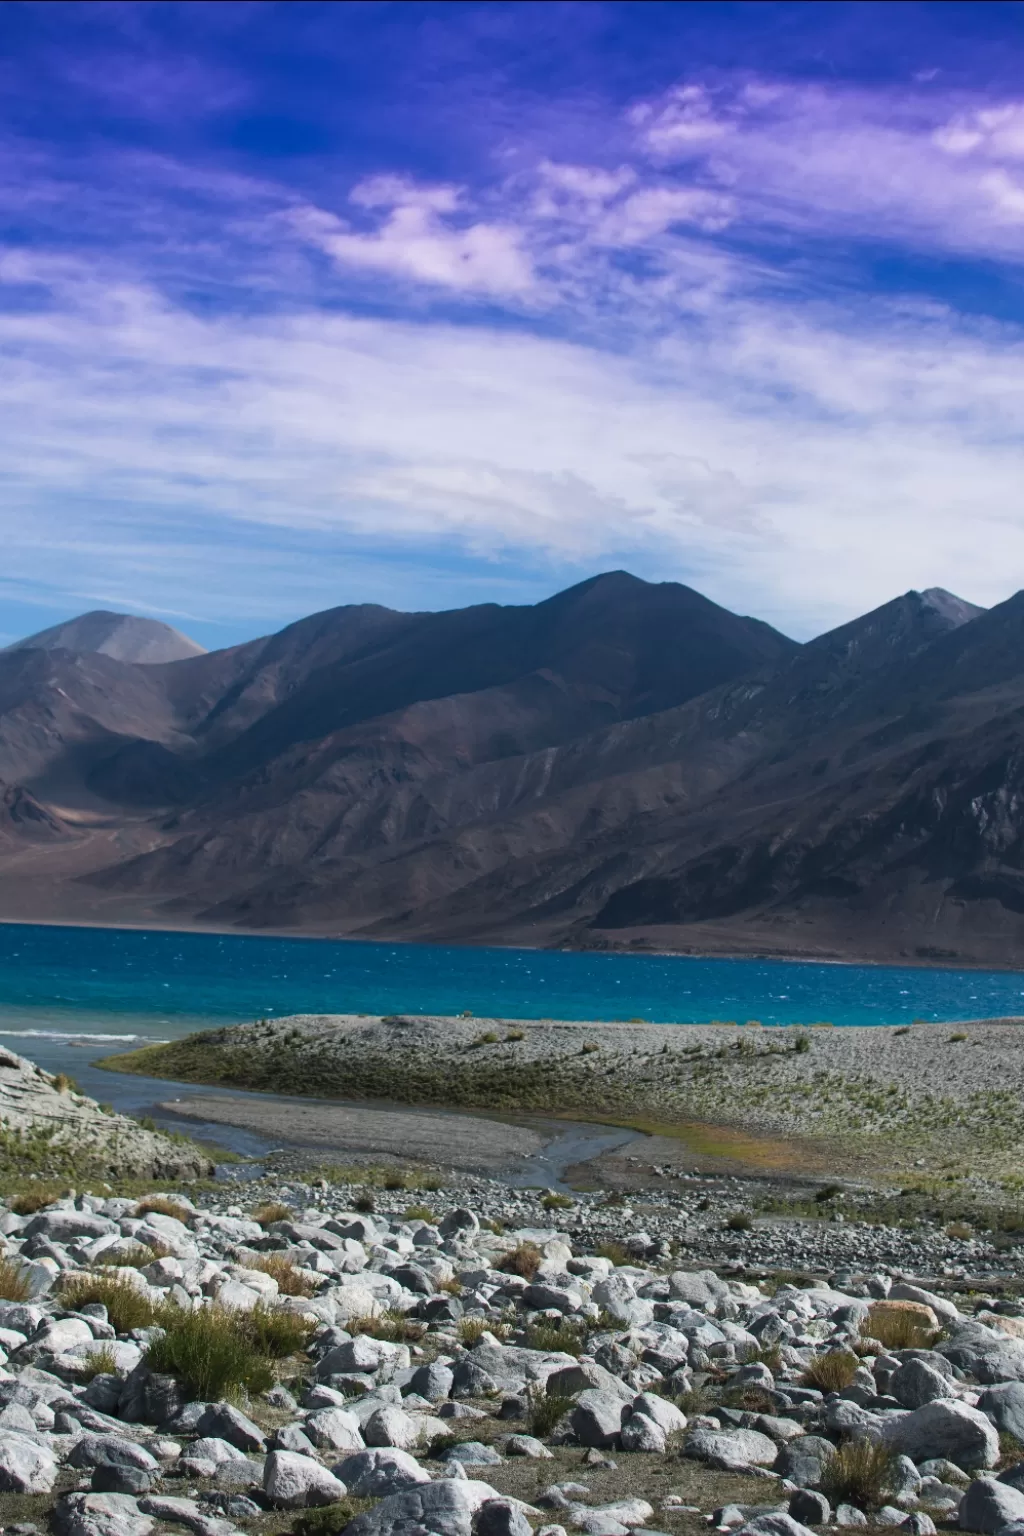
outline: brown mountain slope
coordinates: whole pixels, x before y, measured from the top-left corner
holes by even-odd
[[[672,584],[651,587],[619,574],[586,583],[532,609],[470,609],[442,615],[404,615],[377,608],[336,609],[250,645],[161,667],[136,668],[157,691],[147,704],[127,678],[122,698],[101,708],[94,677],[78,675],[73,720],[93,722],[83,796],[106,797],[107,825],[90,867],[80,849],[59,894],[66,907],[227,925],[472,941],[634,945],[974,960],[1015,964],[1024,930],[1024,854],[1017,835],[1024,749],[1024,596],[986,614],[942,592],[912,593],[801,648]],[[102,731],[116,733],[116,746],[103,754]],[[8,726],[0,690],[0,747]],[[10,713],[24,724],[25,697]]]

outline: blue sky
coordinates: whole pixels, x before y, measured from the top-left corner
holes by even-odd
[[[0,642],[98,605],[165,618],[210,646],[232,643],[338,602],[377,601],[408,608],[534,599],[603,568],[689,582],[716,600],[806,638],[913,586],[943,585],[988,605],[1017,590],[1024,558],[1024,6],[1016,3],[494,3],[49,3],[0,6],[0,519]]]

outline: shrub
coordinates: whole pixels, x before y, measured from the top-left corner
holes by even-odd
[[[487,1319],[473,1317],[464,1317],[458,1321],[457,1331],[460,1342],[467,1347],[473,1347],[485,1333],[490,1331],[490,1325]]]
[[[156,1309],[146,1293],[127,1277],[115,1274],[75,1274],[67,1276],[61,1281],[59,1293],[62,1304],[69,1310],[78,1311],[85,1305],[99,1303],[106,1307],[108,1320],[118,1333],[151,1326],[156,1319]]]
[[[542,1198],[540,1203],[544,1209],[549,1211],[573,1208],[575,1203],[570,1195],[554,1192],[548,1192]]]
[[[41,1184],[16,1196],[9,1202],[11,1211],[19,1215],[26,1216],[34,1214],[55,1202],[66,1194],[66,1187],[46,1184]]]
[[[154,1196],[142,1200],[136,1207],[136,1216],[141,1217],[151,1213],[164,1215],[176,1219],[187,1226],[192,1215],[187,1208],[172,1198],[160,1196]]]
[[[289,1207],[280,1202],[269,1202],[261,1205],[252,1212],[252,1219],[265,1229],[276,1222],[292,1220],[292,1213]]]
[[[927,1349],[932,1347],[941,1335],[941,1330],[931,1328],[919,1315],[910,1310],[893,1310],[872,1308],[861,1328],[862,1334],[877,1341],[889,1351],[910,1348]]]
[[[798,1034],[793,1042],[792,1051],[797,1054],[805,1054],[809,1052],[811,1048],[811,1042],[808,1036],[804,1034]]]
[[[296,1536],[338,1536],[351,1521],[374,1506],[377,1501],[372,1499],[361,1499],[349,1496],[326,1506],[301,1511],[290,1526]]]
[[[238,1394],[241,1388],[253,1393],[266,1391],[273,1385],[274,1373],[268,1358],[258,1352],[239,1326],[240,1314],[212,1305],[190,1311],[168,1308],[163,1314],[165,1333],[150,1344],[145,1357],[146,1363],[154,1372],[174,1375],[191,1398],[212,1401]]]
[[[844,1192],[842,1185],[832,1183],[824,1186],[815,1192],[814,1197],[815,1202],[822,1203],[830,1201],[836,1198]]]
[[[447,1294],[458,1297],[462,1295],[463,1287],[461,1282],[454,1276],[446,1280],[439,1282],[437,1289]]]
[[[69,1093],[80,1093],[80,1089],[78,1084],[75,1079],[66,1073],[60,1072],[55,1075],[52,1079],[52,1085],[60,1094]]]
[[[850,1503],[862,1509],[877,1506],[884,1502],[892,1477],[892,1453],[882,1446],[873,1444],[865,1440],[854,1440],[841,1445],[825,1463],[822,1470],[821,1489],[834,1506],[840,1503]]]
[[[320,1324],[313,1320],[289,1311],[274,1309],[258,1304],[251,1311],[231,1315],[237,1318],[238,1332],[248,1340],[256,1351],[272,1359],[286,1359],[305,1350]]]
[[[973,1229],[968,1223],[961,1221],[954,1221],[945,1228],[945,1235],[952,1239],[966,1241],[971,1239],[974,1234]]]
[[[526,1331],[526,1347],[550,1353],[561,1352],[577,1356],[583,1352],[586,1340],[586,1327],[582,1323],[563,1318],[558,1322],[538,1321],[530,1325]]]
[[[4,1256],[0,1258],[0,1299],[15,1302],[25,1302],[29,1299],[31,1292],[30,1286],[22,1265]]]
[[[481,1218],[480,1224],[482,1229],[490,1232],[494,1235],[502,1235],[505,1229],[504,1223],[500,1219],[494,1218]]]
[[[910,1033],[910,1025],[905,1025],[897,1028],[893,1031],[894,1036],[902,1036]]]
[[[515,1274],[528,1280],[533,1278],[541,1264],[543,1256],[539,1247],[531,1242],[523,1242],[504,1255],[496,1267],[503,1272]]]
[[[269,1253],[249,1262],[247,1267],[264,1273],[276,1280],[280,1294],[287,1296],[309,1297],[313,1295],[315,1290],[315,1282],[309,1274],[304,1273],[290,1260],[281,1254]]]
[[[748,1213],[742,1212],[733,1212],[727,1219],[725,1225],[727,1230],[736,1232],[749,1230],[752,1225],[752,1219]]]
[[[574,1399],[568,1396],[548,1395],[541,1390],[536,1390],[529,1393],[529,1433],[537,1438],[542,1439],[549,1435],[561,1420],[574,1407]]]
[[[352,1320],[346,1325],[348,1332],[354,1336],[360,1334],[395,1343],[418,1342],[423,1336],[426,1330],[425,1325],[409,1318],[404,1314],[394,1309],[389,1309],[379,1316],[364,1316]]]
[[[356,1212],[363,1214],[373,1214],[376,1210],[376,1200],[372,1190],[365,1188],[357,1194],[353,1201],[353,1206]]]
[[[623,1245],[613,1240],[605,1240],[598,1244],[595,1251],[597,1256],[607,1259],[615,1266],[621,1266],[630,1262],[630,1256]]]
[[[585,1042],[581,1048],[580,1054],[586,1055],[598,1052],[600,1048],[598,1043],[594,1042]],[[644,1021],[635,1021],[639,1023]]]
[[[382,1179],[383,1189],[392,1192],[409,1189],[412,1182],[412,1176],[408,1171],[395,1168],[384,1172]]]
[[[86,1364],[76,1372],[76,1381],[83,1383],[87,1383],[99,1375],[112,1375],[117,1374],[117,1364],[115,1352],[109,1343],[92,1353],[87,1358]]]
[[[817,1355],[809,1362],[802,1376],[803,1385],[818,1389],[825,1393],[842,1391],[849,1386],[859,1365],[859,1360],[855,1354],[845,1350],[831,1350],[825,1353]]]
[[[718,1402],[705,1386],[698,1386],[682,1393],[676,1399],[676,1404],[687,1417],[692,1417],[705,1414],[712,1414]]]
[[[507,1043],[515,1043],[523,1041],[526,1037],[526,1032],[521,1029],[513,1029],[508,1031],[505,1038]]]
[[[955,1032],[949,1036],[949,1043],[960,1043],[968,1040],[968,1034],[965,1032]]]
[[[471,1043],[471,1047],[479,1047],[485,1045],[490,1045],[498,1043],[500,1037],[496,1031],[491,1030],[482,1033],[475,1038]]]
[[[432,1208],[424,1204],[413,1204],[406,1208],[403,1217],[405,1221],[412,1222],[419,1221],[434,1225],[435,1219],[435,1213]]]

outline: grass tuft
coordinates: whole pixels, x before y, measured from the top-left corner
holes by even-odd
[[[64,1196],[67,1192],[66,1186],[42,1184],[37,1188],[25,1191],[13,1198],[9,1203],[11,1211],[18,1215],[25,1216],[32,1215],[45,1208]]]
[[[747,1231],[751,1229],[752,1225],[752,1218],[747,1212],[735,1212],[729,1215],[725,1223],[726,1230],[737,1232]]]
[[[116,1355],[112,1347],[107,1344],[88,1356],[87,1361],[83,1368],[76,1372],[76,1380],[81,1383],[87,1383],[100,1375],[117,1375]]]
[[[539,1439],[543,1439],[551,1433],[566,1414],[572,1410],[575,1401],[570,1396],[548,1395],[538,1389],[529,1393],[529,1433]]]
[[[943,1330],[931,1328],[911,1311],[891,1311],[872,1308],[861,1329],[862,1335],[877,1341],[888,1350],[932,1348],[941,1336]]]
[[[539,1247],[531,1242],[523,1242],[504,1255],[496,1267],[500,1271],[517,1275],[531,1281],[542,1263],[543,1256]]]
[[[127,1277],[115,1274],[85,1274],[67,1275],[60,1283],[59,1294],[62,1303],[68,1310],[79,1311],[87,1304],[102,1304],[106,1309],[108,1319],[118,1334],[137,1328],[149,1327],[156,1321],[157,1311],[148,1295]]]
[[[0,1299],[15,1302],[25,1302],[29,1300],[31,1289],[23,1265],[4,1256],[0,1258]]]
[[[403,1214],[403,1220],[410,1222],[422,1221],[433,1226],[436,1219],[434,1209],[424,1204],[412,1204],[406,1208]]]
[[[212,1400],[268,1390],[275,1378],[272,1361],[294,1355],[306,1348],[318,1324],[287,1312],[270,1310],[259,1306],[246,1313],[211,1305],[191,1310],[166,1306],[159,1316],[165,1332],[151,1343],[144,1359],[153,1371],[174,1375],[193,1399]]]
[[[352,1319],[346,1326],[348,1332],[354,1336],[360,1334],[394,1343],[414,1343],[423,1338],[427,1326],[410,1318],[396,1309],[389,1309],[379,1316],[365,1316]]]
[[[135,1213],[137,1217],[142,1217],[148,1214],[159,1214],[174,1218],[187,1226],[191,1216],[190,1211],[183,1205],[169,1197],[155,1196],[144,1199],[137,1205]]]
[[[891,1483],[893,1456],[886,1448],[863,1440],[855,1440],[841,1445],[823,1466],[821,1488],[834,1507],[840,1503],[850,1503],[861,1509],[870,1509],[883,1503]]]
[[[803,1385],[818,1389],[825,1393],[842,1391],[849,1386],[860,1363],[857,1355],[845,1350],[830,1350],[813,1358],[806,1367],[801,1379]]]
[[[295,1297],[311,1297],[315,1290],[315,1282],[310,1275],[302,1272],[291,1260],[280,1254],[270,1253],[248,1262],[247,1267],[271,1276],[277,1282],[280,1295]]]
[[[596,1256],[607,1259],[616,1267],[630,1263],[630,1256],[625,1248],[621,1243],[611,1240],[605,1240],[598,1244],[595,1250]]]
[[[570,1195],[550,1191],[542,1197],[541,1202],[542,1208],[548,1211],[570,1209],[576,1204]]]
[[[558,1322],[538,1321],[530,1325],[526,1331],[526,1347],[543,1351],[549,1353],[560,1352],[578,1356],[582,1353],[586,1342],[587,1332],[586,1327],[583,1323],[564,1318]]]
[[[116,1253],[103,1252],[93,1262],[99,1267],[124,1267],[142,1269],[160,1258],[170,1256],[171,1250],[166,1245],[157,1243],[148,1244],[133,1243]]]
[[[281,1202],[269,1202],[260,1205],[252,1213],[252,1219],[265,1229],[277,1222],[292,1220],[292,1212],[290,1208]]]

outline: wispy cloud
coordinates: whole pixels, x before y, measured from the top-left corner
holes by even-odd
[[[465,576],[435,585],[450,602],[489,564],[494,591],[516,592],[520,572],[573,573],[611,563],[692,581],[717,599],[808,634],[913,585],[952,585],[979,602],[999,600],[1024,562],[1024,527],[1017,511],[1024,470],[1024,317],[960,311],[955,285],[927,282],[926,260],[1015,274],[1024,255],[1024,106],[927,76],[900,87],[700,70],[610,111],[602,134],[567,100],[556,136],[524,123],[506,131],[481,173],[425,164],[389,139],[358,161],[288,164],[133,144],[55,157],[12,139],[5,201],[24,216],[27,231],[0,253],[0,470],[7,581],[30,583],[46,562],[61,590],[177,614],[218,609],[280,618],[345,597],[386,596],[386,564],[403,562],[403,592],[439,560]],[[154,90],[154,121],[177,111],[193,65],[187,59]],[[221,63],[209,75],[214,111],[248,97]],[[873,286],[869,276],[879,248],[914,272]]]

